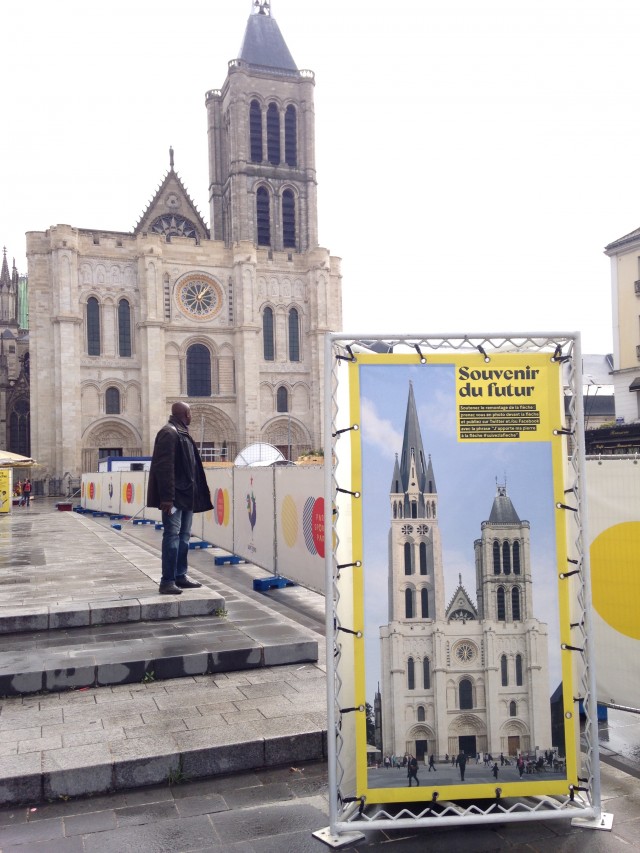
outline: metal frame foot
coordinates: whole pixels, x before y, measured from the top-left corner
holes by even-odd
[[[330,826],[314,832],[311,834],[322,842],[333,848],[338,848],[355,843],[364,839],[365,837],[364,833],[357,831],[351,831],[338,834],[332,834]]]
[[[614,815],[611,813],[603,813],[600,814],[599,818],[584,818],[576,817],[571,820],[572,827],[577,827],[587,829],[608,831],[612,831],[613,819]]]

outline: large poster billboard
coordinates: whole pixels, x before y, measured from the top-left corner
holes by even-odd
[[[372,804],[451,800],[488,799],[497,797],[569,796],[578,785],[579,767],[570,604],[565,572],[570,559],[567,543],[566,453],[560,351],[496,351],[463,343],[447,352],[380,352],[348,349],[341,359],[338,384],[349,384],[348,411],[338,409],[333,420],[333,451],[340,459],[342,442],[350,441],[350,483],[336,482],[338,526],[347,506],[351,517],[351,538],[338,544],[333,571],[337,615],[344,595],[352,595],[351,625],[337,621],[336,684],[355,684],[345,697],[355,713],[354,744],[342,730],[338,739],[339,765],[355,764],[354,786],[339,793]],[[343,658],[354,674],[341,670]]]

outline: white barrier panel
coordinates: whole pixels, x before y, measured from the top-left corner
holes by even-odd
[[[324,566],[325,543],[324,536],[324,468],[319,466],[299,467],[275,467],[276,518],[276,548],[278,573],[307,587],[323,593],[325,589]]]
[[[233,520],[233,468],[220,468],[218,469],[206,469],[206,476],[210,491],[213,509],[201,515],[203,526],[202,538],[229,552],[233,552],[234,545],[233,536],[234,527]]]
[[[611,456],[587,461],[586,467],[594,630],[595,634],[597,696],[600,702],[640,709],[640,679],[637,674],[640,656],[640,469],[636,459]]]
[[[81,486],[81,504],[83,508],[95,511],[101,511],[101,497],[104,480],[103,481],[104,474],[93,473],[95,474],[83,474]]]
[[[234,543],[233,552],[238,555],[272,572],[275,570],[274,523],[274,469],[269,467],[263,468],[243,468],[234,470],[234,529],[233,533]]]
[[[120,479],[120,513],[126,516],[139,518],[143,518],[146,501],[146,486],[147,474],[144,472],[122,472],[117,475]]]
[[[102,483],[100,508],[102,512],[116,515],[120,514],[120,489],[121,473],[114,471],[102,475]]]

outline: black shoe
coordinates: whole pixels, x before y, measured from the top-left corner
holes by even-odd
[[[182,589],[187,589],[198,588],[203,587],[201,583],[193,581],[186,576],[176,579],[175,585]]]
[[[160,584],[159,589],[159,594],[170,595],[178,595],[182,594],[182,590],[177,585],[172,582],[168,582],[170,583]]]

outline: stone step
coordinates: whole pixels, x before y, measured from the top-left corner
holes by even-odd
[[[249,619],[242,623],[230,622],[225,617],[207,616],[192,616],[157,622],[140,622],[6,636],[0,654],[0,696],[28,695],[45,691],[58,691],[118,684],[127,684],[318,660],[318,643],[295,626],[274,631],[273,620],[266,617]]]
[[[129,789],[166,782],[173,783],[240,771],[326,758],[326,677],[322,667],[312,663],[133,685],[123,685],[28,697],[16,697],[0,700],[0,804],[34,803]]]

